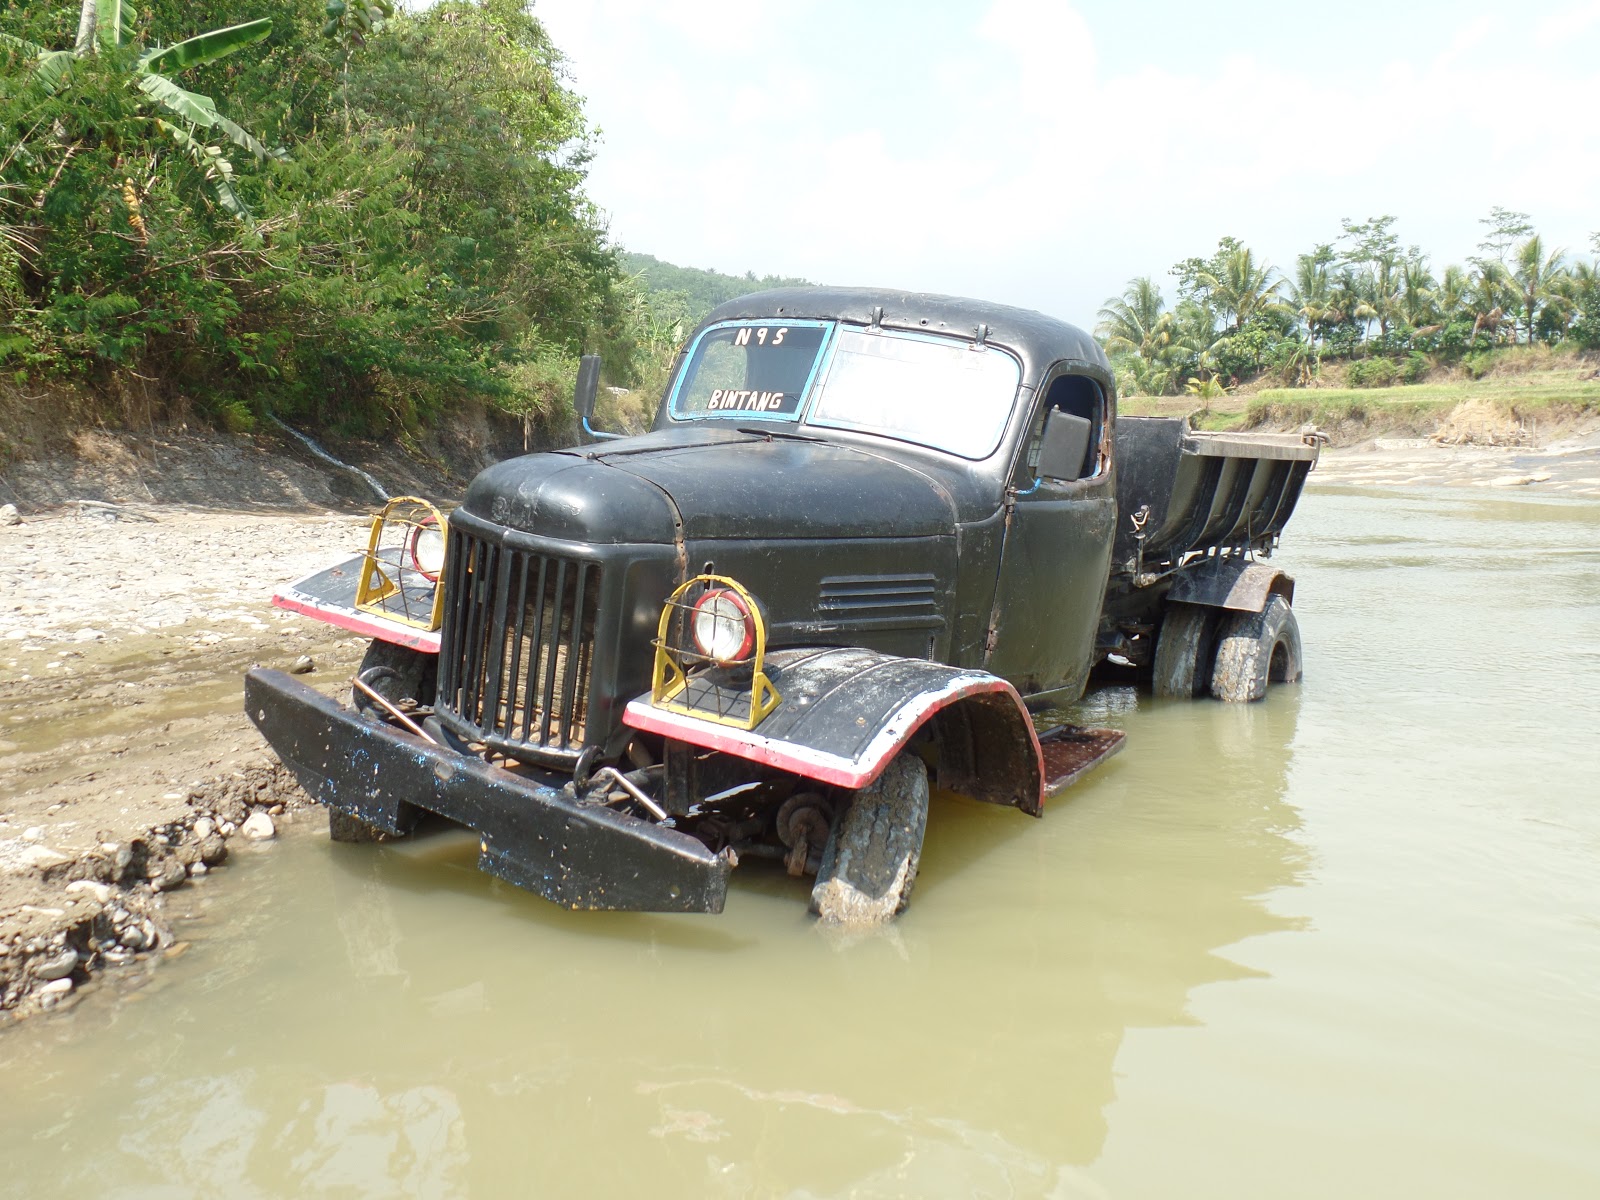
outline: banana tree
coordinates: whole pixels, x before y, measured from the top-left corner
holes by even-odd
[[[223,139],[263,160],[272,154],[256,137],[219,112],[214,99],[182,88],[168,74],[214,62],[269,36],[272,21],[261,19],[207,32],[169,46],[142,47],[133,40],[134,8],[121,0],[83,0],[77,37],[72,50],[54,50],[1,33],[0,45],[34,59],[33,83],[51,95],[70,88],[74,61],[104,52],[126,68],[128,85],[142,94],[141,105],[159,130],[174,141],[205,177],[217,202],[236,217],[245,218],[249,215],[233,186],[234,167],[223,148],[214,142]]]

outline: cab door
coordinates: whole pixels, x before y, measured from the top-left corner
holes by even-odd
[[[1049,694],[1061,703],[1081,696],[1093,661],[1097,632],[1108,577],[1116,516],[1110,445],[1113,415],[1106,388],[1097,380],[1059,367],[1043,388],[1012,474],[995,602],[987,642],[986,669],[1012,682],[1025,695]]]

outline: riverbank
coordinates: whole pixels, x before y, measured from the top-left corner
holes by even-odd
[[[8,782],[0,798],[0,1021],[76,1002],[108,966],[127,971],[182,951],[167,914],[174,889],[211,886],[230,853],[285,824],[323,821],[260,741],[240,709],[240,678],[249,665],[310,666],[307,679],[332,695],[346,688],[366,643],[269,605],[275,587],[361,548],[372,502],[354,478],[293,451],[223,436],[160,436],[154,465],[101,470],[113,452],[138,459],[140,440],[100,432],[88,445],[99,458],[12,463],[0,477],[0,496],[22,501],[16,524],[0,526],[0,776]],[[1511,488],[1600,499],[1600,429],[1540,445],[1441,445],[1426,439],[1373,439],[1326,452],[1313,481],[1319,484]],[[444,478],[400,480],[381,460],[365,460],[391,490],[415,486],[442,500],[459,494]],[[142,493],[188,497],[184,502],[137,500]],[[39,502],[91,489],[100,497]]]
[[[163,895],[222,866],[237,839],[268,839],[310,803],[255,736],[240,708],[239,677],[254,662],[299,671],[331,693],[349,679],[364,649],[364,641],[269,606],[274,586],[359,549],[368,522],[359,512],[239,513],[168,505],[115,508],[73,505],[29,516],[0,532],[0,769],[8,784],[0,800],[0,1014],[20,1015],[69,1003],[105,968],[182,952],[165,917]]]

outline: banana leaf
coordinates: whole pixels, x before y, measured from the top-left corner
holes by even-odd
[[[171,46],[148,50],[139,61],[140,69],[150,72],[174,72],[215,61],[271,35],[272,23],[267,17],[197,35]]]

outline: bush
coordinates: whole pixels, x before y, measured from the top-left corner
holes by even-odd
[[[1400,365],[1398,373],[1401,381],[1406,384],[1416,384],[1421,382],[1426,376],[1431,368],[1431,364],[1427,356],[1417,351],[1412,351]]]
[[[1399,367],[1394,361],[1386,358],[1372,358],[1351,363],[1346,373],[1347,382],[1354,387],[1387,387],[1394,383],[1399,373]]]

